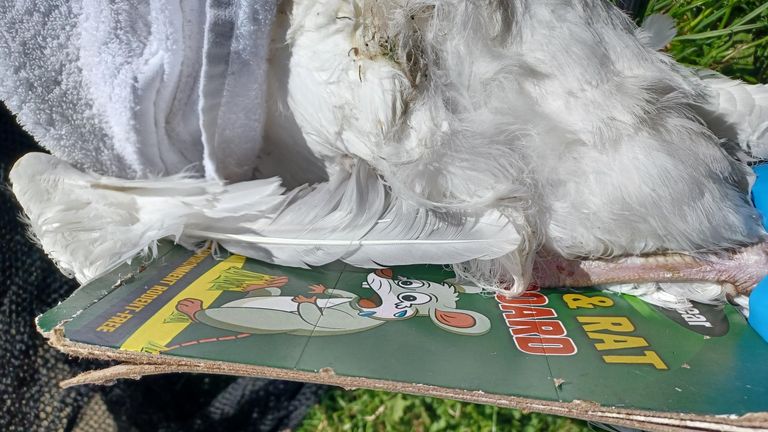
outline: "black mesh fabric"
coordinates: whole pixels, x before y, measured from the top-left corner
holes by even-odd
[[[110,386],[82,386],[63,390],[58,387],[58,382],[85,370],[109,366],[106,362],[71,359],[49,347],[35,329],[34,318],[68,296],[77,286],[75,282],[62,276],[40,249],[27,239],[24,227],[19,219],[20,209],[7,185],[8,172],[14,161],[27,152],[40,150],[33,141],[16,123],[4,106],[0,105],[0,168],[5,186],[0,191],[0,243],[3,247],[0,259],[0,431],[63,431],[74,430],[86,432],[117,431],[276,431],[295,428],[324,391],[323,386],[279,381],[211,375],[192,375],[178,374],[147,377],[137,381],[125,380]]]

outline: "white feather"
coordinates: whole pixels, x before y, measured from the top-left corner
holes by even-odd
[[[301,188],[285,196],[276,178],[227,185],[180,176],[150,180],[124,180],[83,173],[52,156],[31,152],[18,161],[11,172],[14,191],[28,215],[31,229],[43,247],[62,270],[85,282],[153,247],[158,239],[169,237],[190,248],[202,240],[215,240],[231,251],[278,264],[297,267],[318,266],[339,260],[367,267],[424,263],[455,264],[473,260],[490,260],[515,250],[520,240],[513,225],[495,210],[482,214],[444,214],[410,205],[391,196],[374,172],[364,162],[352,167],[352,173],[343,173],[312,189]]]
[[[211,220],[221,221],[223,215],[256,218],[266,216],[278,210],[285,199],[278,179],[259,180],[228,187],[217,182],[190,178],[184,174],[152,180],[125,180],[80,172],[65,162],[47,154],[29,153],[16,162],[10,173],[14,193],[25,211],[32,232],[43,248],[63,272],[84,283],[133,258],[138,254],[152,251],[157,240],[168,237],[190,247],[202,239],[185,236],[185,230],[208,226]]]
[[[691,307],[690,301],[708,304],[723,304],[726,300],[726,291],[720,283],[696,282],[664,283],[650,282],[638,284],[615,284],[599,286],[597,287],[617,293],[633,295],[647,302],[664,308],[677,309]]]
[[[352,167],[352,173],[341,171],[327,183],[319,185],[310,191],[298,195],[273,219],[240,223],[241,234],[225,234],[224,228],[211,232],[195,231],[194,235],[215,240],[230,251],[283,265],[296,266],[317,266],[338,260],[357,266],[368,267],[414,264],[457,264],[492,260],[516,250],[520,244],[520,238],[513,224],[497,211],[490,210],[480,214],[465,212],[439,212],[414,206],[389,194],[373,170],[364,163]],[[496,279],[480,281],[486,288],[497,284]]]
[[[768,158],[768,86],[762,84],[752,85],[725,77],[713,71],[702,70],[698,71],[698,75],[702,80],[702,84],[709,90],[710,96],[704,106],[704,116],[710,129],[720,137],[737,143],[754,157],[763,159]]]
[[[641,26],[636,32],[637,38],[648,47],[654,50],[661,50],[667,46],[677,34],[676,24],[673,18],[664,14],[652,14],[644,19]]]

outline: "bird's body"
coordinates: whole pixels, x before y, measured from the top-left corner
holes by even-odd
[[[624,14],[602,1],[530,1],[438,2],[416,1],[354,2],[334,0],[319,2],[295,0],[290,36],[292,51],[289,102],[310,147],[334,169],[343,169],[343,161],[358,159],[374,166],[396,194],[442,211],[456,206],[497,208],[516,218],[523,237],[568,258],[601,258],[672,251],[694,253],[722,250],[759,242],[764,232],[747,198],[749,171],[745,164],[729,155],[699,114],[706,109],[709,89],[703,80],[646,44]]]
[[[288,265],[316,265],[336,259],[369,266],[422,262],[453,264],[457,272],[482,287],[520,291],[532,281],[536,253],[575,260],[677,252],[696,256],[759,243],[766,235],[748,198],[750,172],[743,155],[768,156],[768,93],[764,87],[725,83],[718,77],[697,74],[656,51],[660,38],[636,27],[616,8],[601,0],[378,0],[293,0],[280,6],[290,13],[290,26],[280,14],[275,25],[274,42],[270,61],[264,148],[280,147],[262,158],[255,171],[279,175],[284,170],[291,183],[328,178],[328,182],[277,198],[271,189],[264,199],[276,203],[259,212],[242,211],[243,202],[233,204],[219,192],[211,192],[214,205],[198,211],[222,217],[202,220],[184,209],[178,227],[178,238],[219,240],[234,251]],[[21,203],[32,213],[49,204],[28,193]],[[127,181],[109,192],[139,196],[145,194]],[[155,221],[137,219],[129,222],[138,229]],[[13,181],[22,190],[27,179],[19,173]],[[33,225],[38,235],[52,231]],[[744,149],[732,151],[734,140]],[[115,262],[126,254],[112,253]]]

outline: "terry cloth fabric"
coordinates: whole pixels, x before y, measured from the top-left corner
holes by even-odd
[[[22,125],[49,151],[81,169],[126,178],[174,174],[186,169],[213,178],[235,181],[251,179],[259,151],[265,115],[267,56],[277,0],[211,0],[204,2],[176,0],[75,0],[67,2],[22,0],[0,0],[0,97],[18,117]]]
[[[190,375],[179,374],[147,377],[137,381],[122,381],[108,387],[96,386],[83,386],[61,390],[57,382],[87,370],[106,367],[109,363],[71,359],[49,347],[35,329],[34,318],[67,297],[76,287],[74,281],[64,278],[42,252],[27,239],[24,226],[19,219],[21,211],[7,186],[7,175],[13,162],[27,152],[40,150],[29,136],[16,125],[8,111],[0,103],[0,168],[3,180],[0,190],[0,244],[4,245],[0,258],[0,394],[0,431],[65,431],[98,432],[114,430],[125,431],[276,431],[295,428],[325,390],[324,386],[287,382],[200,374]]]

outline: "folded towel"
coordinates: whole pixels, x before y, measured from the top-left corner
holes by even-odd
[[[0,98],[16,115],[19,122],[44,146],[58,156],[82,168],[125,177],[136,176],[136,171],[125,159],[115,146],[104,115],[97,110],[84,81],[80,60],[80,39],[78,15],[81,4],[76,1],[70,3],[48,2],[44,4],[3,0],[0,4],[0,73]]]
[[[17,115],[20,122],[51,152],[83,169],[126,178],[176,174],[184,170],[204,174],[210,179],[243,180],[251,178],[260,147],[265,114],[267,59],[271,28],[276,9],[276,0],[220,0],[207,3],[157,0],[86,0],[69,2],[1,0],[0,25],[0,96]]]
[[[251,178],[261,142],[265,112],[267,61],[270,32],[276,9],[276,0],[263,0],[257,1],[240,0],[236,1],[208,1],[206,8],[205,38],[201,84],[200,114],[205,150],[205,170],[210,175],[231,180],[243,180]]]

